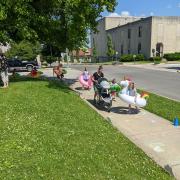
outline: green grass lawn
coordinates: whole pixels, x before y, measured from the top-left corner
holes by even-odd
[[[157,165],[138,148],[109,124],[93,110],[88,107],[82,100],[65,86],[52,82],[36,80],[36,81],[28,80],[30,81],[24,81],[11,83],[9,89],[0,89],[0,175],[0,179],[73,179],[80,179],[85,180],[90,179],[94,180],[115,179],[129,180],[150,179],[154,180],[173,179],[161,168]]]
[[[180,102],[169,99],[152,93],[149,93],[148,105],[144,108],[147,110],[164,118],[170,121],[173,121],[175,117],[178,117],[180,120]]]

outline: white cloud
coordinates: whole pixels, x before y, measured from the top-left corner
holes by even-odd
[[[121,14],[121,16],[130,16],[130,12],[128,11],[122,11]]]
[[[150,16],[154,16],[154,12],[150,12]]]
[[[179,9],[180,7],[180,1],[177,6]]]
[[[117,13],[111,13],[107,16],[112,17],[116,17],[121,16]]]

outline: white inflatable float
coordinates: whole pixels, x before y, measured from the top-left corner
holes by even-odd
[[[90,75],[89,76],[87,81],[84,80],[84,77],[82,73],[79,78],[79,82],[80,82],[82,86],[88,89],[92,88],[93,84],[92,79]]]
[[[128,104],[134,105],[140,107],[145,107],[147,103],[147,99],[146,101],[145,97],[149,96],[146,94],[141,95],[137,93],[137,94],[136,98],[135,96],[129,96],[127,92],[128,92],[128,88],[130,81],[126,80],[125,81],[121,81],[120,84],[123,88],[122,91],[118,92],[120,93],[118,94],[121,100]]]

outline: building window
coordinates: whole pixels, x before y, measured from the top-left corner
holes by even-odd
[[[131,39],[131,29],[128,29],[128,39]]]
[[[121,55],[125,54],[124,53],[124,49],[122,44],[121,46]]]
[[[138,46],[138,54],[141,54],[141,43],[139,43]]]
[[[128,46],[128,54],[132,53],[131,52],[131,46],[129,41]]]
[[[139,26],[138,36],[141,37],[142,37],[142,26]]]

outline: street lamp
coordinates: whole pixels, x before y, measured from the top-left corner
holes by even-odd
[[[117,60],[118,52],[116,50],[116,62]]]
[[[153,57],[153,61],[155,64],[155,59],[156,53],[155,55],[156,51],[155,49],[152,49]]]
[[[136,55],[133,55],[134,63],[135,64]]]

